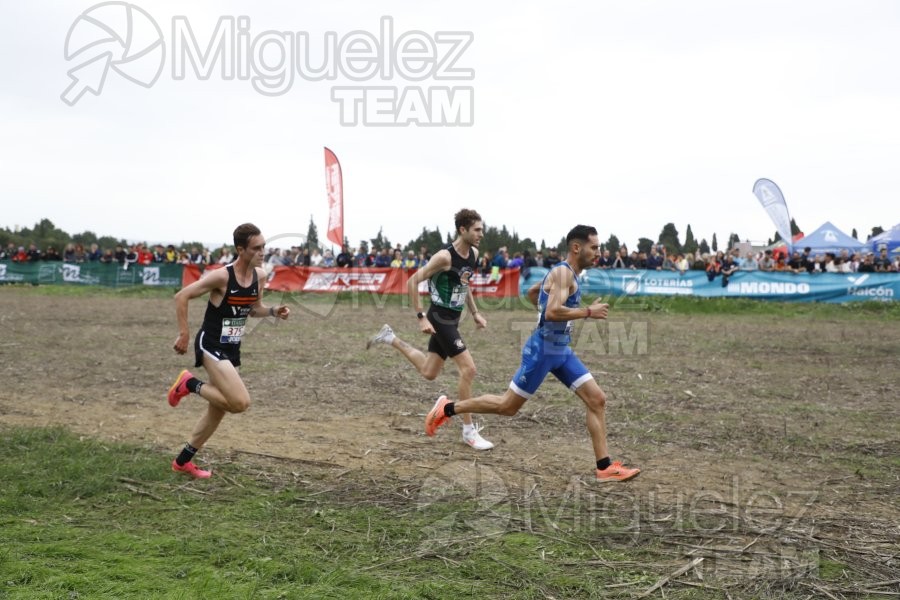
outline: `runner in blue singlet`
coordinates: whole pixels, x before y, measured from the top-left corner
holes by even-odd
[[[570,347],[572,320],[584,318],[605,319],[610,307],[598,299],[588,307],[580,307],[581,296],[578,277],[585,268],[593,265],[599,255],[597,229],[579,224],[569,232],[566,238],[568,253],[565,261],[551,269],[542,281],[529,290],[528,297],[539,309],[538,325],[523,347],[521,364],[504,395],[485,395],[475,398],[453,402],[444,396],[439,397],[426,419],[425,427],[427,435],[432,435],[455,414],[478,413],[492,413],[510,416],[515,414],[536,391],[548,373],[552,373],[565,385],[574,391],[587,407],[587,423],[596,460],[595,478],[598,482],[624,481],[634,478],[641,471],[610,460],[607,446],[605,416],[606,396],[588,370]]]

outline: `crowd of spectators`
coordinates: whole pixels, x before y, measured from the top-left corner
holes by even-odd
[[[427,247],[421,246],[418,253],[411,249],[404,252],[398,243],[395,248],[387,247],[374,247],[370,250],[366,245],[354,249],[344,246],[336,257],[328,248],[322,253],[316,248],[293,246],[289,249],[269,248],[264,262],[270,267],[284,266],[335,267],[339,268],[364,267],[417,269],[425,265],[432,256]]]
[[[605,249],[594,266],[603,269],[662,270],[683,274],[689,270],[705,271],[710,282],[721,276],[722,286],[727,285],[730,276],[739,271],[806,273],[900,272],[900,252],[891,257],[885,248],[878,252],[850,253],[846,251],[813,255],[810,248],[794,251],[789,257],[784,253],[776,254],[771,250],[741,253],[739,248],[707,254],[677,253],[669,254],[663,244],[651,246],[649,252],[630,251],[623,244],[615,254]],[[226,245],[214,252],[199,246],[176,248],[173,244],[149,246],[140,242],[130,246],[116,245],[114,249],[101,250],[95,242],[88,247],[78,243],[67,244],[61,252],[51,245],[42,251],[32,242],[27,248],[10,243],[4,248],[0,248],[0,260],[19,262],[57,261],[69,263],[117,263],[126,268],[130,265],[171,264],[227,264],[235,259],[233,249]],[[432,256],[427,246],[421,246],[418,252],[410,249],[405,250],[398,244],[394,247],[345,247],[335,256],[331,250],[320,251],[316,247],[298,246],[283,249],[269,248],[265,260],[266,266],[357,267],[399,268],[413,270],[424,266]],[[538,267],[550,268],[562,260],[556,247],[532,253],[526,250],[511,255],[505,246],[493,251],[486,249],[480,253],[478,269],[481,274],[496,276],[500,269],[517,268],[527,277],[531,268]]]
[[[33,243],[27,248],[9,243],[5,249],[0,249],[0,260],[19,262],[59,261],[67,263],[117,263],[125,267],[133,264],[148,265],[155,263],[182,264],[208,264],[214,261],[209,250],[199,247],[177,249],[172,245],[164,246],[160,244],[152,247],[139,243],[130,246],[116,245],[114,249],[101,250],[95,242],[87,248],[81,243],[71,243],[66,245],[61,253],[53,246],[48,246],[42,251]],[[218,262],[231,262],[233,255],[228,247],[223,247],[217,258]]]

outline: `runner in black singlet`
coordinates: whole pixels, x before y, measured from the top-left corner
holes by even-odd
[[[260,282],[265,280],[265,272],[261,267],[265,250],[265,240],[256,226],[246,222],[234,230],[234,241],[237,257],[235,261],[224,268],[207,271],[201,279],[187,286],[176,294],[175,300],[179,334],[173,347],[178,354],[186,354],[189,342],[188,305],[190,300],[208,293],[209,298],[203,324],[195,338],[195,366],[203,366],[209,377],[209,382],[205,384],[186,369],[180,373],[168,393],[168,403],[175,408],[183,398],[193,392],[208,402],[207,410],[196,425],[187,444],[171,465],[174,471],[185,473],[195,478],[209,478],[212,472],[196,467],[192,460],[195,454],[211,437],[226,414],[244,412],[250,405],[250,396],[237,370],[240,364],[240,347],[249,317],[275,317],[287,320],[291,310],[285,305],[267,306],[262,303],[263,290]]]
[[[427,355],[396,336],[387,323],[367,344],[367,348],[376,343],[391,345],[408,359],[426,380],[433,380],[440,373],[448,356],[453,359],[459,371],[458,394],[461,398],[471,397],[471,387],[476,371],[474,362],[458,330],[463,307],[468,307],[478,328],[486,328],[487,322],[479,312],[469,289],[469,282],[477,264],[477,248],[484,234],[482,219],[476,211],[464,208],[455,215],[457,238],[450,244],[439,251],[408,280],[408,291],[412,305],[416,311],[420,332],[430,335]],[[477,450],[493,449],[493,444],[483,438],[473,423],[471,415],[463,415],[463,442]],[[427,313],[422,311],[418,284],[428,280],[431,303]]]

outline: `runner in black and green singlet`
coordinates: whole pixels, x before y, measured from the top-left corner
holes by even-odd
[[[458,328],[463,309],[468,306],[477,328],[486,328],[486,320],[479,312],[469,289],[469,283],[477,263],[477,248],[484,234],[482,219],[476,211],[464,208],[455,215],[457,238],[438,252],[409,279],[408,287],[411,303],[415,310],[421,333],[430,335],[427,355],[396,336],[389,325],[385,325],[367,344],[380,343],[391,345],[407,358],[427,380],[432,380],[440,373],[447,358],[453,359],[459,371],[458,390],[460,397],[471,397],[471,387],[476,371],[474,362],[459,332]],[[481,437],[470,416],[463,416],[463,441],[473,449],[484,450],[492,448],[493,444]],[[428,281],[431,303],[426,315],[422,310],[418,284]]]

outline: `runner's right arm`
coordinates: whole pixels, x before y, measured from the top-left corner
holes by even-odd
[[[174,350],[179,354],[186,354],[190,336],[188,321],[188,304],[191,299],[210,293],[210,299],[214,304],[217,299],[221,302],[228,280],[228,270],[224,268],[208,271],[197,281],[183,288],[175,295],[176,315],[179,332],[174,345]]]
[[[438,273],[450,269],[451,265],[451,257],[448,250],[442,249],[433,255],[423,268],[417,270],[408,281],[408,290],[410,303],[417,315],[423,314],[421,298],[418,291],[418,287],[421,282],[431,278]],[[423,333],[434,334],[434,329],[428,319],[424,317],[418,319],[420,330]]]

